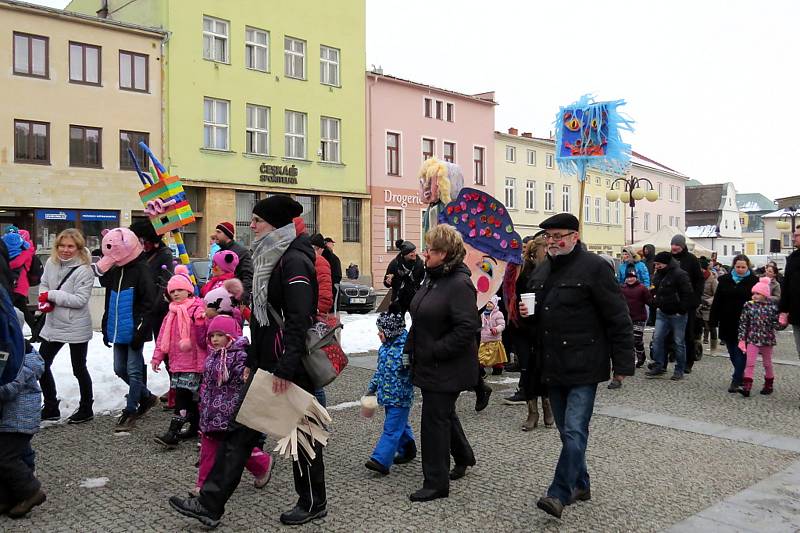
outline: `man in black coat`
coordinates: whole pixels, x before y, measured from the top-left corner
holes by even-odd
[[[784,273],[784,278],[781,290],[781,297],[779,305],[780,317],[781,324],[792,324],[793,333],[798,356],[800,356],[800,228],[795,228],[793,234],[793,243],[796,248],[794,252],[788,257]]]
[[[519,307],[525,326],[534,330],[534,353],[540,365],[542,382],[548,386],[550,402],[562,442],[562,449],[553,480],[545,496],[539,499],[536,506],[559,519],[564,506],[592,498],[585,458],[588,439],[588,431],[598,383],[609,380],[612,365],[616,380],[634,374],[633,327],[627,306],[613,272],[604,259],[583,249],[579,244],[579,222],[572,214],[562,213],[553,216],[541,223],[548,249],[548,258],[532,273],[527,290],[535,294],[535,305],[532,310],[523,302]]]
[[[231,250],[239,257],[239,263],[235,271],[235,277],[239,279],[243,284],[244,292],[242,296],[243,303],[249,303],[252,291],[253,277],[253,265],[251,252],[235,240],[234,227],[232,223],[226,221],[219,223],[216,227],[216,232],[217,242],[221,250]]]
[[[392,289],[392,303],[399,306],[400,312],[404,315],[409,309],[410,304],[421,284],[425,273],[425,268],[422,260],[417,254],[416,246],[410,241],[397,240],[395,244],[399,251],[398,255],[388,265],[384,278],[384,286]]]
[[[342,278],[342,271],[341,262],[337,255],[334,252],[334,246],[336,243],[331,237],[327,237],[324,239],[325,247],[322,252],[322,256],[329,262],[331,269],[332,282],[334,287],[338,286]]]
[[[700,306],[704,292],[705,280],[698,259],[688,251],[685,237],[680,234],[676,234],[671,241],[672,256],[677,260],[680,266],[688,275],[693,295],[691,305],[687,310],[687,323],[685,329],[686,373],[691,373],[696,358],[695,348],[696,310]]]

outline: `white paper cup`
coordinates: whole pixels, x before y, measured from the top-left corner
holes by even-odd
[[[531,316],[534,314],[536,302],[536,293],[524,293],[520,295],[521,302],[524,303],[528,310],[528,315],[524,316]]]

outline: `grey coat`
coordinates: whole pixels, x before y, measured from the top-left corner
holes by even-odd
[[[51,258],[46,262],[39,290],[40,294],[47,291],[49,300],[54,306],[54,310],[48,314],[40,336],[47,341],[67,343],[77,343],[88,342],[93,337],[92,322],[89,305],[94,279],[93,271],[89,265],[81,265],[80,259],[76,257],[66,262]],[[71,268],[78,266],[77,270],[69,277],[60,290],[55,290]]]

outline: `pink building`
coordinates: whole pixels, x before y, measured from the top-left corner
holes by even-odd
[[[494,143],[494,92],[466,95],[374,72],[366,72],[367,123],[367,181],[372,200],[372,247],[373,285],[382,287],[382,280],[388,264],[398,253],[394,242],[399,239],[408,240],[420,247],[422,216],[425,208],[418,196],[419,184],[418,174],[423,161],[431,156],[458,164],[462,168],[465,186],[475,187],[493,193]]]

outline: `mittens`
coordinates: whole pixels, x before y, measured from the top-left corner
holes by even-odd
[[[747,351],[746,350],[746,344],[743,340],[738,343],[738,348],[743,352]]]
[[[38,302],[37,309],[42,313],[48,313],[54,310],[54,305],[48,301],[48,292],[42,292],[38,297]]]

